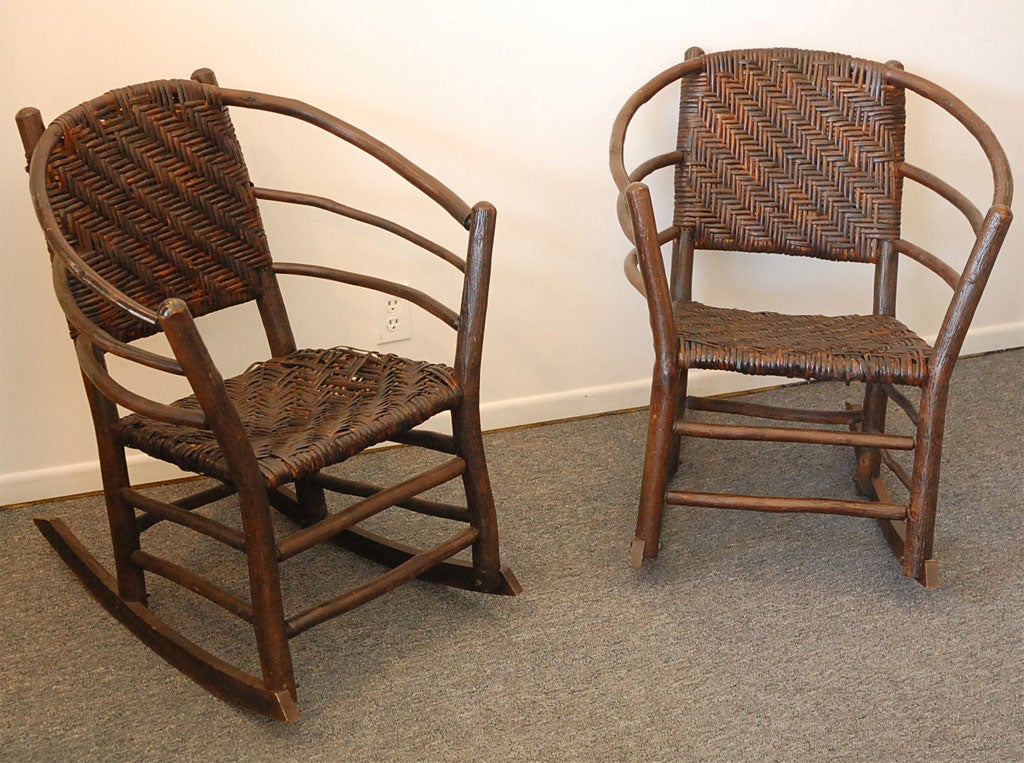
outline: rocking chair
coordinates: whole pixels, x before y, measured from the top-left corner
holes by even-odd
[[[40,530],[93,596],[130,631],[188,677],[220,697],[264,715],[290,721],[299,717],[289,639],[417,577],[472,591],[514,595],[521,590],[512,572],[499,561],[497,526],[479,422],[479,379],[495,214],[487,202],[470,207],[440,182],[373,137],[318,109],[291,99],[219,87],[212,71],[203,69],[187,80],[158,81],[115,90],[66,112],[45,129],[38,110],[24,108],[16,117],[30,163],[30,189],[51,256],[54,286],[74,341],[95,426],[116,570],[112,577],[59,518],[35,520]],[[322,197],[252,186],[230,119],[228,106],[274,112],[309,122],[366,152],[427,195],[469,232],[466,259],[393,222]],[[295,344],[277,275],[302,275],[377,290],[415,304],[456,331],[454,367],[350,348],[301,349]],[[412,287],[334,268],[272,261],[256,200],[312,206],[381,228],[441,258],[458,271],[463,283],[459,312]],[[147,605],[147,573],[175,582],[252,625],[262,674],[251,675],[227,663],[174,630]],[[279,568],[286,561],[327,540],[391,568],[378,577],[313,606],[286,615]],[[239,596],[182,564],[144,550],[144,531],[161,522],[178,524],[237,550],[245,557],[250,597]],[[272,356],[231,379],[222,378],[193,319],[250,300],[257,305]],[[321,471],[386,440],[447,453],[445,462],[388,488],[350,480]],[[124,448],[129,447],[218,481],[218,485],[170,502],[160,501],[130,485]],[[420,550],[362,528],[360,522],[392,507],[460,523],[463,527],[432,549]],[[172,404],[159,403],[122,386],[106,370],[106,353],[187,379],[193,394]],[[469,505],[459,506],[415,496],[460,477]],[[237,494],[238,522],[222,522],[201,513],[199,508]],[[163,331],[174,358],[129,343]],[[445,410],[451,412],[453,436],[417,428]],[[284,537],[274,537],[272,507],[299,526]],[[345,509],[329,511],[325,490],[356,497]],[[470,547],[473,561],[451,558]],[[121,417],[117,405],[134,412]]]

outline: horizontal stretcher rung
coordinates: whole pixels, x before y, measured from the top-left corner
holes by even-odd
[[[394,504],[400,507],[426,515],[442,518],[463,521],[468,521],[468,512],[467,508],[445,503],[414,498],[410,498]],[[383,487],[371,484],[348,480],[324,473],[317,473],[312,479],[313,483],[320,487],[342,494],[366,497],[372,496],[382,491]]]
[[[853,431],[844,431],[789,427],[765,427],[727,424],[718,424],[684,421],[676,421],[673,426],[673,430],[676,434],[716,439],[772,441],[854,446],[903,450],[912,450],[916,444],[914,438],[890,434]]]
[[[457,456],[457,450],[453,436],[427,430],[419,430],[413,429],[391,437],[390,441],[429,449]]]
[[[206,489],[174,501],[170,505],[189,512],[234,494],[238,491],[234,485],[227,483],[223,483],[210,488]],[[143,531],[164,520],[152,514],[144,514],[137,519],[138,530]]]
[[[205,516],[149,497],[131,488],[121,488],[120,493],[122,498],[132,506],[160,519],[170,521],[189,528],[239,550],[245,550],[245,536],[241,531],[231,528]]]
[[[326,601],[286,620],[287,636],[291,637],[327,620],[350,610],[397,587],[449,557],[470,546],[478,537],[477,531],[471,527],[464,530],[435,547],[417,554],[391,570],[363,585]]]
[[[161,576],[205,598],[244,620],[251,623],[253,619],[252,609],[248,604],[211,581],[182,566],[140,550],[136,550],[131,555],[130,560],[147,571]]]
[[[698,410],[808,423],[818,423],[849,424],[859,422],[864,418],[861,408],[839,411],[820,411],[800,409],[741,402],[727,399],[694,397],[686,397],[686,409]]]
[[[728,509],[749,510],[771,512],[802,512],[823,513],[887,519],[905,519],[908,509],[903,505],[870,501],[859,501],[819,498],[800,498],[742,495],[722,493],[706,493],[683,491],[667,491],[665,500],[667,504]]]
[[[453,458],[438,466],[414,477],[383,490],[317,522],[309,527],[296,531],[281,541],[278,554],[279,560],[284,560],[302,551],[327,540],[371,516],[399,503],[459,476],[464,472],[466,464],[462,458]]]

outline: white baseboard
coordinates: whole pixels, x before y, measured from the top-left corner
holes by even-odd
[[[89,461],[0,475],[0,508],[9,505],[37,501],[98,491],[102,488],[98,460]],[[129,453],[127,459],[133,483],[142,484],[184,477],[189,475],[174,466],[140,453]]]
[[[481,416],[483,427],[487,430],[559,420],[646,406],[649,402],[651,380],[649,376],[636,380],[594,387],[581,388],[481,404]],[[748,376],[697,369],[689,372],[688,385],[691,394],[706,396],[756,389],[800,382],[781,377]]]
[[[481,418],[485,430],[538,423],[645,406],[649,401],[650,377],[626,382],[561,391],[486,403],[481,406]],[[78,463],[0,475],[0,504],[9,505],[101,490],[98,461]],[[701,396],[723,394],[796,382],[786,378],[749,376],[694,369],[689,376],[690,392]],[[966,338],[962,354],[973,354],[1024,346],[1024,321],[972,329]],[[127,458],[133,482],[142,483],[172,479],[188,475],[177,468],[139,453],[133,453]]]
[[[961,350],[961,356],[990,352],[998,350],[1024,347],[1024,321],[973,328],[968,332]],[[925,338],[930,343],[934,343],[935,336]]]

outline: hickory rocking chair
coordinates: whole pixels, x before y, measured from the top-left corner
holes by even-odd
[[[51,256],[54,286],[74,341],[96,430],[116,571],[111,576],[60,519],[40,518],[36,523],[54,548],[99,602],[149,647],[209,691],[248,709],[285,721],[299,717],[289,639],[416,577],[474,591],[514,595],[521,589],[511,571],[500,563],[494,506],[480,432],[478,386],[496,210],[486,202],[470,207],[440,182],[373,137],[320,110],[291,99],[219,87],[212,71],[203,69],[187,80],[156,81],[113,91],[66,112],[45,129],[38,110],[22,109],[17,119],[30,163],[30,188]],[[310,123],[366,152],[438,204],[469,234],[466,258],[389,220],[316,196],[252,186],[229,116],[228,106],[275,112]],[[277,280],[287,273],[378,290],[415,304],[456,331],[454,367],[349,348],[298,349]],[[460,273],[462,305],[457,312],[426,293],[402,284],[334,268],[272,261],[256,200],[283,202],[319,208],[383,229],[441,258]],[[147,603],[147,574],[158,575],[196,593],[252,625],[262,675],[252,675],[218,658],[169,626]],[[327,540],[391,568],[382,575],[315,605],[286,614],[280,576],[282,563]],[[233,378],[221,377],[193,318],[251,300],[257,305],[272,356]],[[250,596],[239,596],[178,561],[156,555],[141,542],[146,531],[158,523],[185,527],[237,550],[245,560]],[[321,470],[386,440],[446,453],[443,463],[386,488],[351,480]],[[126,446],[219,481],[215,486],[169,503],[132,488],[126,466]],[[361,522],[391,507],[452,521],[463,528],[424,551],[363,528]],[[123,386],[107,371],[106,353],[187,379],[193,394],[172,404],[159,403]],[[467,507],[415,496],[461,476]],[[224,523],[201,513],[201,507],[237,494],[237,518]],[[173,358],[130,343],[159,332],[165,333]],[[443,411],[451,411],[453,436],[417,428]],[[329,511],[325,490],[355,497],[345,508]],[[272,508],[298,527],[275,538]],[[470,547],[472,561],[451,558]]]
[[[646,297],[656,356],[641,497],[630,563],[638,567],[658,553],[664,504],[779,512],[809,511],[877,518],[906,576],[935,588],[938,568],[932,554],[944,422],[951,372],[1011,219],[1012,180],[1006,157],[989,127],[954,95],[891,62],[884,64],[829,53],[784,49],[764,49],[707,54],[693,47],[681,63],[654,77],[625,103],[613,127],[610,168],[619,191],[618,219],[635,248],[625,259],[626,278]],[[693,300],[691,284],[695,249],[779,253],[874,265],[873,313],[866,315],[787,315],[704,305]],[[853,446],[856,456],[855,488],[866,500],[751,496],[668,488],[678,466],[680,441],[683,436],[738,440],[777,441]],[[978,141],[991,166],[995,194],[985,214],[948,183],[904,160],[905,90],[932,100],[959,121]],[[743,373],[865,383],[863,403],[834,411],[809,411],[687,396],[687,373],[690,368],[720,369]],[[940,194],[965,216],[976,237],[962,273],[900,236],[902,185],[907,178]],[[900,253],[926,266],[954,291],[933,347],[895,318],[897,260]],[[640,107],[662,89],[678,81],[681,91],[677,148],[627,171],[622,158],[628,125]],[[659,232],[648,188],[641,181],[656,169],[675,167],[674,223]],[[825,428],[744,425],[687,421],[686,409],[830,426]],[[917,431],[913,437],[885,432],[887,402],[891,401],[907,414]],[[895,503],[880,474],[883,465],[909,490],[909,503]],[[891,455],[892,450],[914,451],[910,474]],[[898,387],[907,385],[922,390],[918,407]],[[672,257],[667,278],[660,247],[672,242]]]

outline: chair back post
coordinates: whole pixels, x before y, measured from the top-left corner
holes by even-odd
[[[889,239],[885,239],[878,242],[876,252],[874,282],[873,311],[876,315],[896,316],[896,308],[898,252],[895,247],[895,242]],[[903,64],[896,60],[889,60],[885,64],[889,68],[903,70]]]
[[[674,301],[692,301],[692,285],[695,249],[694,244],[694,230],[689,227],[682,227],[673,243],[671,266],[671,296]]]
[[[190,76],[191,80],[205,84],[215,86],[219,84],[216,76],[212,69],[203,67],[195,70]]]
[[[672,249],[670,291],[673,300],[692,301],[692,283],[694,260],[694,232],[691,227],[685,226],[681,228]],[[706,52],[699,47],[693,45],[685,52],[684,61],[690,61],[703,57]],[[676,172],[680,170],[680,165],[676,165]],[[682,88],[682,78],[679,86]]]
[[[473,207],[468,221],[469,237],[464,285],[459,316],[454,367],[464,397],[473,407],[479,403],[480,371],[485,320],[488,301],[492,254],[496,217],[496,209],[488,202],[479,202]]]
[[[269,268],[260,273],[260,291],[255,299],[272,356],[281,357],[294,352],[297,347],[277,278]],[[214,71],[209,68],[200,68],[191,73],[190,78],[194,81],[217,88],[219,84]]]
[[[271,268],[267,268],[260,275],[260,292],[255,299],[272,357],[282,357],[296,351],[297,346],[277,277]]]
[[[34,107],[25,107],[18,111],[15,118],[23,145],[26,159],[26,173],[29,169],[32,155],[36,145],[45,130],[45,126],[39,110]]]
[[[874,278],[873,303],[873,313],[879,315],[894,316],[896,312],[896,304],[898,261],[898,252],[895,245],[895,241],[888,239],[879,242],[876,255]]]
[[[873,311],[875,315],[895,316],[896,308],[898,252],[894,240],[886,239],[877,243],[874,275],[873,298]],[[868,383],[865,387],[863,402],[861,429],[866,432],[884,432],[888,397],[882,385],[877,383]],[[856,448],[857,468],[855,479],[856,488],[862,495],[872,495],[872,479],[879,475],[881,462],[881,451],[876,448]]]

